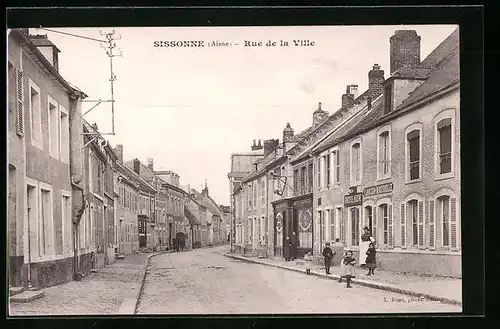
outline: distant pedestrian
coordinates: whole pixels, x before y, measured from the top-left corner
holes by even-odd
[[[284,253],[285,261],[289,261],[291,257],[291,253],[292,245],[290,236],[287,236],[285,241],[284,248]]]
[[[376,266],[376,251],[375,247],[373,243],[370,243],[369,247],[366,253],[367,256],[366,260],[366,264],[369,270],[367,275],[374,275],[374,269]]]
[[[291,257],[292,260],[295,260],[297,257],[298,250],[299,244],[298,235],[297,237],[296,232],[293,232],[292,234],[291,243],[292,247]]]
[[[311,274],[311,270],[312,266],[313,256],[312,256],[310,251],[308,251],[304,257],[305,266],[306,270],[306,274],[309,275]]]
[[[363,268],[366,264],[366,252],[370,243],[374,243],[375,240],[371,234],[370,230],[368,227],[364,227],[364,232],[361,237],[361,242],[359,246],[360,256],[360,261],[359,263]]]
[[[340,283],[342,279],[344,276],[347,280],[347,288],[352,288],[351,283],[351,279],[355,277],[355,269],[354,265],[356,264],[356,260],[353,256],[353,255],[352,251],[348,250],[345,255],[342,262],[341,271],[341,276],[339,280]]]
[[[330,247],[330,243],[328,242],[325,243],[325,248],[323,249],[322,254],[324,257],[325,270],[327,275],[330,274],[331,261],[334,255],[334,253]]]

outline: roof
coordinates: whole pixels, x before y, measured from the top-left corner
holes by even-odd
[[[214,201],[208,196],[206,196],[199,192],[194,189],[191,190],[194,194],[196,199],[212,213],[212,215],[221,216],[222,212],[218,207]]]
[[[75,88],[66,81],[60,74],[57,70],[40,51],[34,43],[32,38],[21,29],[15,28],[17,29],[13,29],[9,35],[17,39],[22,43],[24,47],[23,49],[25,54],[26,54],[32,58],[36,58],[36,62],[44,69],[45,73],[51,75],[67,90],[70,95],[76,96],[82,98],[87,98],[88,96],[83,92]]]
[[[123,169],[120,171],[124,174],[129,175],[128,177],[130,180],[130,177],[138,182],[148,189],[155,192],[156,194],[156,189],[145,180],[129,167],[127,166],[123,163],[117,160],[116,164],[118,169]]]
[[[258,162],[264,166],[260,169],[252,172],[242,179],[242,183],[244,183],[254,179],[255,178],[259,177],[262,173],[267,172],[268,167],[268,163],[269,164],[278,158],[278,156],[274,153],[276,152],[272,152],[265,157]]]
[[[188,220],[191,225],[200,225],[201,223],[201,221],[187,208],[189,207],[184,207],[184,214],[185,216]]]
[[[33,43],[34,44],[37,46],[49,46],[54,47],[59,53],[60,51],[48,38],[46,34],[44,35],[29,35],[29,37]]]
[[[353,126],[352,124],[333,135],[315,148],[314,151],[319,152],[344,140],[349,139],[384,123],[411,110],[411,106],[430,97],[434,96],[437,92],[449,89],[459,83],[459,58],[458,29],[457,29],[449,36],[432,52],[418,65],[412,69],[405,67],[400,71],[406,74],[414,73],[413,79],[422,77],[423,72],[427,72],[427,79],[421,84],[395,109],[388,114],[384,114],[383,101],[374,102],[372,111],[371,111]]]

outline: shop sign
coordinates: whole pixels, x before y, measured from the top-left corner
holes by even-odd
[[[312,204],[312,200],[311,198],[307,198],[307,199],[298,200],[293,202],[293,206],[295,207],[300,206],[305,206],[310,205]]]
[[[364,189],[363,193],[365,197],[380,194],[391,193],[393,190],[393,183],[391,182],[392,183],[388,183],[375,186],[367,188]]]
[[[344,203],[345,207],[355,206],[360,205],[362,204],[363,194],[361,193],[357,193],[353,194],[344,196]]]

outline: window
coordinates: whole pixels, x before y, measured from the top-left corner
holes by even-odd
[[[335,182],[336,184],[340,184],[340,155],[339,150],[335,150],[337,151],[334,151],[335,165]]]
[[[8,64],[9,84],[9,88],[8,92],[9,96],[9,111],[16,111],[16,133],[20,136],[24,136],[24,110],[23,85],[22,72],[16,68],[9,62]]]
[[[386,114],[392,111],[392,84],[391,84],[384,86],[384,114]]]
[[[330,186],[331,182],[331,154],[327,154],[326,157],[326,185],[329,186]]]
[[[49,95],[48,100],[48,118],[49,126],[48,124],[49,132],[49,141],[50,155],[58,160],[59,156],[59,117],[57,103]]]
[[[31,140],[33,145],[39,148],[42,148],[42,143],[41,120],[41,104],[40,89],[34,82],[30,80],[29,83],[30,88],[29,89],[30,111],[30,116]]]
[[[312,192],[313,186],[313,165],[314,164],[310,163],[308,165],[308,178],[307,191],[308,193]]]
[[[423,202],[414,199],[407,202],[407,206],[406,213],[408,220],[411,225],[411,233],[412,241],[412,246],[424,247],[424,233],[423,210]]]
[[[317,173],[317,184],[318,188],[321,188],[321,158],[318,158],[317,163],[317,169],[316,167]]]
[[[324,240],[324,234],[325,228],[323,215],[323,211],[321,210],[320,210],[316,213],[318,213],[318,219],[320,231],[319,234],[320,238],[320,242],[319,246],[320,250],[321,250]]]
[[[100,163],[98,163],[97,168],[97,193],[101,194],[102,192],[102,164]]]
[[[337,219],[333,210],[327,210],[330,223],[330,240],[334,241],[336,237],[338,237],[336,229],[337,228],[336,221]]]
[[[379,210],[380,218],[381,219],[383,223],[382,228],[383,228],[382,237],[382,241],[384,245],[388,245],[389,243],[389,225],[388,210],[388,206],[387,204],[383,204],[379,206]]]
[[[373,215],[373,210],[372,206],[366,206],[365,209],[365,221],[364,226],[367,226],[369,229],[372,235],[376,240],[376,228],[375,219]]]
[[[439,136],[438,140],[439,152],[438,156],[439,170],[439,174],[451,173],[452,159],[452,132],[451,119],[447,118],[442,120],[437,123],[438,134]]]
[[[295,168],[293,178],[293,183],[294,195],[299,195],[299,170]]]
[[[420,129],[415,129],[407,133],[407,150],[408,162],[407,164],[408,174],[407,174],[410,181],[420,179],[420,169],[421,165],[420,156]]]
[[[63,253],[71,251],[72,222],[71,210],[71,206],[70,193],[62,196],[62,235],[63,249]]]
[[[360,214],[359,213],[359,208],[355,207],[352,207],[350,211],[351,223],[350,221],[351,227],[351,246],[358,246],[359,244],[359,236],[360,238],[359,229],[360,223],[359,218]]]
[[[38,246],[39,256],[52,255],[54,252],[52,220],[53,222],[53,214],[52,191],[48,189],[42,188],[40,190],[40,218],[38,228]]]
[[[336,230],[335,237],[339,237],[342,242],[346,241],[345,240],[344,235],[344,222],[342,218],[342,209],[341,207],[337,207],[335,210],[335,222]]]
[[[360,143],[358,142],[359,143],[354,143],[351,147],[351,184],[354,185],[358,185],[360,184],[361,176],[360,178],[361,172],[361,167],[360,169],[361,164]]]
[[[306,192],[306,181],[305,183],[306,177],[306,167],[304,166],[300,168],[300,194],[305,194]]]
[[[389,131],[384,131],[379,134],[378,155],[378,179],[387,178],[390,176],[390,138]]]
[[[450,220],[450,196],[443,196],[438,199],[438,206],[439,216],[441,220],[442,226],[442,246],[449,247],[450,245],[450,238],[451,234],[450,233],[451,229]]]

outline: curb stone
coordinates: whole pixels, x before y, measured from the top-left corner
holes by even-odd
[[[133,288],[134,292],[130,297],[126,297],[122,302],[117,313],[120,314],[135,314],[139,299],[142,292],[147,270],[149,263],[150,259],[155,256],[166,253],[165,251],[160,251],[147,256],[146,264],[142,271],[142,279],[139,284],[136,284],[136,287]]]
[[[419,292],[408,289],[400,288],[389,284],[366,280],[356,279],[352,279],[352,282],[360,285],[382,290],[398,293],[415,297],[422,297],[426,299],[454,305],[462,305],[461,301],[438,296],[433,295],[426,293]],[[232,255],[226,253],[224,256],[230,258],[236,259],[247,262],[274,267],[300,273],[305,273],[305,270],[297,268],[282,265],[278,264],[273,264],[257,260],[251,259],[251,258]],[[315,271],[311,271],[312,275],[332,280],[337,280],[341,277],[336,274],[332,274],[328,275]]]

